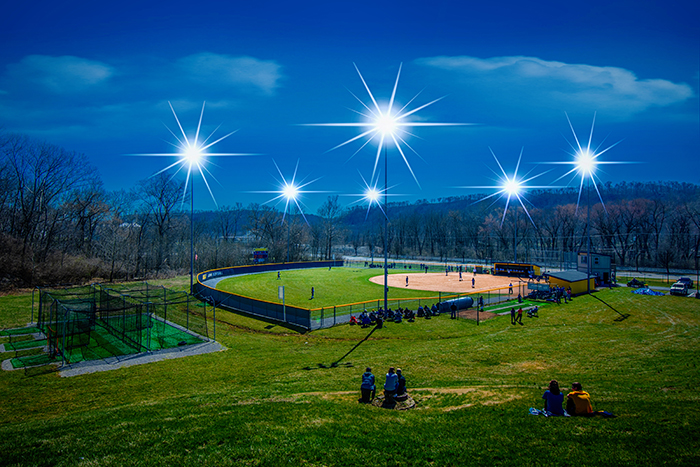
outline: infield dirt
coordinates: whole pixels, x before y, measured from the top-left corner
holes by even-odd
[[[511,283],[517,296],[519,283],[526,287],[525,283],[521,283],[519,277],[497,276],[486,274],[480,274],[462,273],[462,281],[460,281],[458,272],[450,272],[446,275],[442,273],[413,273],[401,274],[393,273],[388,276],[388,286],[392,287],[434,291],[438,292],[477,293],[500,288],[508,288]],[[371,282],[382,285],[384,281],[384,276],[380,275],[370,278]],[[474,287],[472,287],[472,279],[474,279]],[[405,282],[408,277],[408,283]]]

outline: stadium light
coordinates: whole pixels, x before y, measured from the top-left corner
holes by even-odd
[[[492,189],[496,189],[497,191],[475,202],[476,203],[498,196],[492,205],[501,198],[505,197],[506,201],[504,210],[500,225],[502,226],[512,199],[516,199],[526,213],[532,224],[537,228],[524,202],[528,200],[524,197],[524,192],[529,189],[540,189],[553,188],[550,186],[540,186],[526,185],[532,180],[548,172],[542,172],[527,178],[524,178],[518,175],[519,170],[524,149],[521,149],[517,164],[512,176],[508,176],[493,150],[489,148],[500,170],[500,173],[492,170],[496,177],[496,184],[493,186],[469,186],[461,188]],[[515,217],[514,228],[514,262],[517,262],[517,225],[518,217],[516,204],[514,216]]]
[[[290,183],[285,183],[285,185],[282,189],[283,195],[286,200],[286,204],[289,205],[290,201],[296,203],[299,192],[299,188],[292,182]],[[288,231],[287,254],[287,263],[291,262],[290,261],[290,238],[291,226],[290,219],[287,219]]]
[[[307,224],[308,222],[302,208],[303,204],[300,200],[303,194],[316,193],[326,193],[323,191],[309,191],[304,188],[318,180],[318,178],[305,182],[305,179],[300,182],[296,181],[299,163],[298,159],[293,174],[289,181],[285,178],[276,162],[272,159],[279,175],[279,181],[280,190],[264,191],[253,191],[249,193],[270,193],[278,195],[262,204],[268,204],[277,201],[284,200],[285,204],[282,220],[283,223],[289,212],[291,216],[291,210],[295,205]],[[288,218],[288,237],[287,262],[290,262],[290,222]]]
[[[331,151],[363,138],[368,139],[352,154],[351,158],[372,141],[378,138],[378,142],[372,175],[370,182],[375,185],[378,164],[383,152],[385,162],[384,175],[384,186],[380,193],[384,195],[384,290],[384,310],[388,309],[388,190],[388,169],[387,154],[389,145],[393,145],[399,153],[416,183],[420,187],[418,180],[408,160],[404,147],[420,157],[416,151],[406,142],[406,137],[412,135],[406,129],[414,127],[453,126],[472,125],[463,123],[433,123],[409,120],[409,117],[444,98],[444,96],[407,111],[408,106],[416,99],[417,95],[399,110],[395,110],[395,99],[402,67],[402,63],[399,67],[389,102],[385,107],[380,106],[356,64],[353,64],[371,101],[366,103],[353,94],[362,106],[363,110],[356,112],[364,118],[364,122],[340,123],[306,124],[305,126],[323,126],[356,127],[365,129],[358,135],[330,149]]]
[[[594,113],[591,128],[587,145],[583,148],[570,120],[568,114],[566,116],[574,138],[575,144],[569,143],[573,150],[574,159],[572,163],[574,167],[557,180],[575,172],[580,176],[580,185],[576,212],[578,212],[584,181],[586,181],[587,205],[587,218],[586,222],[587,240],[587,254],[586,258],[587,266],[587,291],[590,295],[590,279],[592,271],[591,266],[592,261],[591,254],[591,240],[590,217],[591,202],[590,201],[590,187],[592,182],[605,211],[605,206],[596,181],[596,173],[597,169],[600,164],[620,164],[625,162],[600,161],[599,157],[606,152],[614,147],[621,142],[621,140],[602,150],[595,149],[591,149],[592,139],[595,125],[596,113]]]
[[[182,201],[184,203],[188,185],[190,183],[191,205],[190,221],[191,226],[190,284],[190,293],[193,293],[195,255],[194,250],[194,224],[193,220],[194,206],[194,184],[190,180],[194,172],[199,172],[215,205],[218,206],[205,173],[216,180],[212,173],[205,167],[206,159],[211,156],[241,156],[256,155],[249,153],[208,153],[208,149],[227,138],[235,132],[231,132],[213,141],[209,142],[218,128],[211,132],[209,136],[200,142],[200,133],[205,106],[205,102],[203,102],[194,138],[190,139],[185,132],[171,103],[168,102],[182,136],[179,136],[166,125],[166,127],[178,143],[171,143],[177,150],[178,160],[152,175],[153,177],[176,167],[177,169],[173,177],[186,167],[187,171],[185,183],[183,190]],[[149,156],[172,157],[173,153],[143,153],[139,154],[130,154],[136,156]]]
[[[369,188],[366,192],[365,194],[365,198],[369,201],[370,205],[372,203],[378,203],[380,195],[380,192],[375,188]]]

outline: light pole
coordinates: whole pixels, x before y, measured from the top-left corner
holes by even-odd
[[[194,293],[193,283],[194,284],[195,255],[194,248],[194,180],[190,180],[190,206],[191,210],[190,215],[190,282],[190,294]],[[188,163],[190,168],[199,166],[202,161],[203,152],[200,146],[196,144],[194,144],[184,148],[183,157]]]
[[[388,169],[388,164],[387,149],[385,145],[384,149],[385,169],[384,201],[384,307],[385,313],[388,309]]]
[[[514,263],[517,263],[517,230],[518,216],[518,212],[517,205],[514,210],[515,221],[514,224]]]
[[[336,149],[362,138],[367,138],[361,149],[370,141],[376,137],[379,137],[373,172],[370,182],[375,182],[376,169],[383,149],[385,160],[384,208],[388,207],[387,164],[387,145],[392,144],[400,154],[413,178],[420,187],[417,178],[410,165],[403,147],[409,148],[415,152],[408,144],[405,139],[405,135],[412,135],[406,130],[411,127],[461,126],[470,124],[456,123],[436,123],[420,121],[412,121],[408,118],[442,99],[442,97],[419,106],[410,110],[407,107],[417,96],[412,99],[404,107],[395,106],[395,99],[402,67],[400,64],[399,68],[388,105],[382,106],[378,103],[356,64],[356,70],[372,103],[365,103],[360,101],[365,109],[357,112],[365,118],[364,122],[308,124],[312,126],[330,126],[368,128],[360,134],[338,145],[330,150]],[[385,211],[384,266],[384,308],[388,308],[388,217]]]
[[[289,183],[285,183],[282,193],[286,201],[286,205],[289,206],[291,201],[293,210],[293,204],[296,204],[297,198],[299,194],[299,188],[293,181]],[[290,261],[290,251],[291,215],[290,211],[290,215],[287,219],[288,230],[287,253],[287,263],[291,262]]]
[[[573,150],[573,154],[576,159],[572,162],[560,162],[564,164],[573,164],[575,167],[556,180],[558,180],[574,172],[578,172],[581,177],[581,182],[579,190],[579,201],[583,188],[584,179],[586,179],[587,201],[587,220],[586,224],[587,236],[587,290],[590,294],[591,257],[590,207],[591,209],[590,196],[590,186],[593,182],[604,209],[605,207],[597,185],[594,178],[596,168],[598,164],[615,164],[624,162],[600,161],[598,158],[621,142],[619,141],[604,149],[596,148],[591,150],[593,132],[595,124],[596,115],[595,112],[587,144],[588,145],[582,146],[567,113],[566,117],[574,137],[575,145],[570,143]],[[579,205],[577,201],[577,214]]]
[[[191,224],[190,241],[191,239],[190,246],[191,253],[190,258],[190,294],[194,293],[193,292],[193,288],[194,266],[195,259],[194,248],[194,192],[194,184],[192,180],[191,187],[191,209],[190,218]]]
[[[586,257],[587,267],[587,293],[590,293],[590,279],[592,271],[591,266],[592,259],[591,256],[591,241],[590,218],[591,203],[590,202],[590,185],[597,163],[596,156],[587,149],[580,149],[576,154],[576,167],[583,178],[586,178],[587,215],[586,223],[587,245],[587,253]]]
[[[517,166],[514,174],[510,179],[506,176],[501,185],[502,191],[507,194],[507,201],[505,209],[507,211],[511,199],[513,198],[521,200],[520,195],[524,188],[523,184],[523,180],[517,177]],[[514,263],[517,263],[517,235],[518,213],[518,206],[515,204],[514,213]],[[518,168],[520,163],[520,158],[518,161]]]
[[[590,174],[587,183],[587,291],[590,295],[590,288],[591,266],[592,261],[591,254],[591,242],[590,219]]]

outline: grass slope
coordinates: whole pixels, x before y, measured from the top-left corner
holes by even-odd
[[[375,269],[345,268],[319,269],[281,271],[281,279],[277,280],[277,272],[245,275],[230,278],[220,281],[217,288],[223,290],[276,303],[282,303],[278,296],[278,286],[285,285],[285,300],[286,304],[308,309],[309,308],[331,307],[335,305],[355,303],[375,299],[383,299],[382,285],[368,281],[372,277],[383,274],[383,270]],[[418,298],[439,296],[437,292],[395,288],[390,289],[390,298]],[[314,299],[311,300],[311,286],[315,289]],[[400,271],[395,274],[405,274],[405,271]]]
[[[697,393],[700,347],[700,300],[668,296],[660,297],[636,296],[627,287],[596,294],[604,303],[590,297],[576,298],[572,304],[542,308],[539,319],[524,319],[524,326],[512,326],[507,315],[477,325],[469,320],[449,320],[447,316],[387,326],[366,338],[370,330],[348,325],[303,334],[223,311],[217,334],[227,351],[69,378],[50,374],[28,377],[21,371],[0,373],[0,464],[8,466],[239,465],[267,466],[302,465],[394,466],[463,465],[700,465],[700,406]],[[526,409],[540,406],[543,388],[554,377],[565,385],[579,380],[592,395],[594,409],[604,409],[619,415],[614,419],[575,419],[532,417]],[[402,366],[418,408],[404,413],[358,405],[360,375],[366,365],[372,366],[380,384],[387,366]],[[28,322],[28,310],[15,306],[23,297],[0,297],[0,328]],[[611,307],[630,316],[621,322]],[[360,342],[353,353],[331,366]]]

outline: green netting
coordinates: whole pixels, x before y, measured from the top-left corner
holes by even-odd
[[[177,347],[183,343],[186,345],[194,344],[203,342],[203,340],[196,336],[184,330],[179,329],[164,322],[156,322],[151,332],[150,345],[150,350],[157,350]]]
[[[61,361],[68,363],[134,354],[140,352],[157,350],[203,342],[201,338],[192,333],[208,337],[206,309],[200,310],[195,306],[196,302],[188,293],[169,290],[163,287],[143,283],[108,288],[97,285],[62,289],[40,290],[38,318],[39,327],[46,336],[46,344],[50,355]],[[22,344],[14,349],[41,345],[37,342]]]
[[[98,326],[94,332],[90,333],[90,340],[87,345],[66,349],[65,356],[67,363],[77,363],[83,361],[97,360],[135,354],[139,351],[128,345],[106,329]],[[153,351],[177,347],[182,343],[189,345],[203,342],[203,340],[185,331],[166,323],[158,322],[151,331],[149,350]],[[60,361],[60,357],[52,359],[46,354],[35,355],[15,358],[11,360],[13,368],[21,368],[52,363]]]
[[[20,328],[0,330],[0,336],[9,336],[16,335],[31,334],[41,332],[41,329],[34,327],[27,327],[23,328]]]

